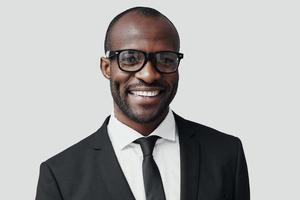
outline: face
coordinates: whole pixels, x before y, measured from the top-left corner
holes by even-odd
[[[156,70],[151,61],[148,61],[144,67],[139,72],[125,72],[119,69],[116,57],[113,59],[102,59],[102,72],[110,81],[110,86],[114,104],[115,116],[128,119],[138,123],[149,123],[165,116],[168,110],[170,104],[176,93],[179,79],[178,72],[167,74],[160,73]],[[133,13],[122,17],[113,27],[111,36],[112,46],[111,50],[134,49],[148,52],[167,51],[165,50],[178,51],[178,45],[174,41],[174,34],[177,34],[171,25],[165,19],[144,17]]]

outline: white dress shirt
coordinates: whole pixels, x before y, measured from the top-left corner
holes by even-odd
[[[161,176],[165,193],[166,200],[180,200],[180,151],[178,134],[173,113],[170,109],[164,120],[160,124],[149,136],[155,135],[160,136],[155,145],[153,152],[153,157],[159,169]],[[135,140],[144,136],[116,119],[113,113],[109,119],[108,130],[108,134],[119,163],[134,196],[136,200],[146,200],[143,178],[142,168],[143,154],[139,144],[133,143]]]

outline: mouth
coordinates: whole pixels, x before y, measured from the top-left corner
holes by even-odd
[[[162,93],[163,89],[158,87],[135,87],[133,88],[129,88],[128,93],[134,96],[145,97],[149,97],[149,98],[153,97],[157,97],[158,96]]]
[[[135,96],[146,97],[155,97],[159,95],[161,91],[159,90],[152,90],[148,91],[142,90],[130,90],[129,93],[135,95]]]
[[[144,106],[151,106],[158,105],[160,102],[162,97],[163,91],[163,89],[162,88],[152,87],[146,87],[140,88],[130,88],[128,91],[130,102],[137,105]]]

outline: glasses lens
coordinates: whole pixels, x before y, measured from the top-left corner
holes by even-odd
[[[141,52],[133,50],[124,50],[126,51],[122,51],[119,55],[119,65],[122,70],[127,71],[137,71],[143,65],[145,58],[144,54]]]
[[[156,54],[156,65],[159,71],[167,73],[175,72],[177,70],[179,63],[179,59],[177,54],[173,52],[161,52]]]

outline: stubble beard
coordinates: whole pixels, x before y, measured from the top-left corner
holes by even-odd
[[[126,89],[122,94],[120,90],[120,86],[119,82],[110,80],[110,86],[111,92],[114,102],[125,116],[134,121],[142,124],[149,123],[154,121],[168,110],[169,106],[176,94],[178,86],[178,80],[175,84],[164,90],[164,93],[168,93],[166,94],[162,94],[164,95],[155,111],[156,112],[150,112],[147,116],[140,113],[134,112],[134,111],[130,106],[126,99],[128,95],[128,93]],[[143,108],[146,112],[146,110],[152,108],[150,107],[144,106]]]

